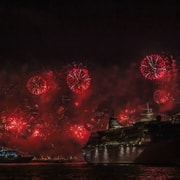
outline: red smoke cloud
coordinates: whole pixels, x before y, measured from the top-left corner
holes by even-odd
[[[171,85],[174,99],[178,99],[179,93],[177,92],[178,86],[178,78],[177,71],[173,72],[175,75],[171,76],[170,81],[166,82],[165,81],[157,83],[144,79],[139,71],[139,64],[129,64],[129,67],[125,69],[116,65],[107,68],[99,67],[89,67],[88,70],[91,80],[89,87],[83,94],[77,94],[72,91],[69,88],[66,82],[67,71],[64,71],[64,67],[54,70],[47,70],[35,71],[26,69],[26,73],[23,68],[18,71],[14,71],[10,73],[5,70],[0,71],[0,108],[0,144],[3,146],[13,147],[14,146],[22,150],[27,151],[36,155],[40,154],[70,156],[81,152],[81,148],[86,142],[91,132],[95,131],[104,130],[107,128],[109,116],[117,116],[125,109],[132,109],[138,112],[141,106],[148,102],[156,108],[155,110],[164,109],[155,104],[153,97],[154,90],[158,87],[162,87]],[[30,77],[39,75],[45,79],[47,86],[47,91],[39,95],[35,95],[29,92],[27,88],[27,83]],[[173,101],[173,105],[167,105],[166,110],[172,110],[171,109],[176,101]],[[16,120],[16,125],[14,124]]]

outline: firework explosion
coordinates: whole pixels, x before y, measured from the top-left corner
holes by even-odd
[[[163,104],[167,102],[168,100],[172,99],[170,93],[165,91],[166,90],[157,90],[154,92],[154,96],[152,97],[154,97],[154,101],[158,104]]]
[[[16,136],[21,136],[25,135],[26,131],[28,131],[28,126],[27,121],[26,121],[24,116],[23,116],[22,112],[17,112],[19,113],[13,113],[5,115],[1,117],[2,121],[2,122],[4,125],[4,130],[11,134],[15,135]]]
[[[176,66],[176,61],[173,57],[172,55],[170,56],[166,56],[163,58],[167,65],[166,67],[166,71],[163,77],[159,79],[156,80],[156,86],[157,86],[154,91],[153,96],[154,102],[158,104],[162,112],[169,109],[172,109],[174,104],[178,101],[179,97],[178,92],[178,78],[177,76],[178,70]]]
[[[29,78],[22,79],[20,75],[12,76],[11,80],[6,81],[4,74],[0,76],[1,84],[1,95],[3,98],[3,102],[1,102],[0,130],[1,144],[2,146],[17,147],[23,150],[25,150],[37,155],[37,153],[42,153],[54,155],[60,154],[65,156],[74,154],[79,147],[85,143],[88,137],[90,132],[83,126],[87,124],[88,119],[83,122],[79,122],[75,119],[77,118],[76,111],[81,111],[81,97],[79,96],[80,99],[73,100],[70,96],[66,94],[66,89],[61,88],[61,83],[62,75],[49,69],[48,71],[43,71],[33,75]],[[80,84],[75,86],[74,89],[78,88],[78,93],[88,89],[90,80],[87,69],[78,69],[74,71],[81,82]],[[70,143],[66,143],[67,140],[76,146],[71,145]],[[63,147],[65,143],[68,147]],[[70,125],[76,123],[76,125]]]
[[[84,142],[85,139],[86,141],[89,136],[89,133],[85,127],[81,125],[74,125],[70,127],[70,131],[73,135],[79,142],[79,140],[83,142]]]
[[[161,57],[162,56],[155,54],[151,54],[153,55],[147,55],[141,62],[140,70],[143,75],[146,79],[155,80],[163,78],[167,70],[167,64],[166,60]]]
[[[119,115],[118,114],[119,123],[123,126],[127,126],[131,125],[136,122],[135,113],[136,110],[134,109],[126,109],[122,111],[121,111]]]
[[[42,79],[44,78],[40,76],[34,76],[30,78],[27,83],[27,87],[30,93],[34,94],[35,95],[40,95],[46,92],[47,90],[47,84],[45,80],[46,79]]]
[[[90,71],[93,75],[91,87],[90,84],[89,69],[73,67],[68,72],[64,72],[61,68],[57,70],[44,70],[34,73],[30,71],[25,72],[26,76],[22,76],[22,72],[17,72],[13,73],[10,79],[7,72],[0,72],[0,95],[1,99],[0,120],[0,139],[1,145],[11,147],[15,146],[21,149],[29,152],[35,154],[61,155],[65,156],[80,153],[80,149],[86,142],[91,132],[106,130],[108,126],[109,116],[114,115],[118,117],[121,124],[126,125],[130,125],[137,121],[134,113],[138,113],[138,109],[148,101],[153,104],[154,100],[151,94],[155,90],[149,86],[145,89],[145,81],[137,70],[136,64],[131,64],[129,68],[123,71],[118,66],[110,67],[107,69],[101,68],[95,69],[94,67]],[[172,69],[168,71],[169,79],[165,78],[158,82],[159,89],[165,89],[172,94],[176,98],[178,84],[177,83],[177,72],[174,61],[172,61]],[[88,87],[91,90],[86,94]],[[172,89],[168,91],[168,87],[172,87]],[[74,92],[78,94],[78,96],[74,96]],[[70,83],[67,88],[66,83]],[[101,87],[99,84],[101,81]]]
[[[90,85],[90,81],[91,79],[89,75],[88,70],[84,68],[74,68],[68,72],[67,77],[67,84],[70,89],[74,92],[78,94],[80,94],[87,90],[88,89]]]

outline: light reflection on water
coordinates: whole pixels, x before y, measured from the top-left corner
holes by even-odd
[[[37,163],[5,164],[0,164],[0,179],[6,180],[10,179],[17,180],[49,180],[47,179],[54,180],[64,179],[83,180],[99,180],[104,179],[111,180],[115,179],[120,180],[128,179],[133,180],[173,180],[180,179],[180,167],[174,167],[170,166],[170,167],[164,166],[166,167],[158,166],[160,167],[150,166],[134,165],[122,164],[118,164],[90,165],[83,162],[77,163],[67,163],[63,164],[53,163]]]
[[[177,167],[141,167],[140,170],[138,177],[138,179],[143,180],[173,180],[180,179],[180,177],[179,168]]]

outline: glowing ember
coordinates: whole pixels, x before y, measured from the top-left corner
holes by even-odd
[[[27,87],[30,93],[31,93],[35,95],[40,95],[46,92],[47,90],[47,85],[46,81],[43,77],[39,76],[34,76],[32,77],[28,80]]]
[[[71,126],[70,129],[70,130],[72,134],[77,140],[82,141],[87,139],[89,135],[89,133],[84,126],[80,125],[73,125],[75,126]]]
[[[87,69],[81,68],[74,68],[68,72],[67,77],[67,84],[70,89],[74,92],[80,94],[82,93],[89,88],[90,84],[91,77],[90,79],[90,77]]]
[[[58,110],[57,111],[58,114],[60,114],[64,113],[65,109],[63,106],[59,106]]]
[[[41,134],[39,130],[37,129],[35,130],[34,131],[32,135],[34,137],[41,136]]]
[[[44,136],[40,129],[35,129],[32,134],[32,137],[44,137]]]
[[[79,102],[75,102],[74,104],[77,108],[79,106]]]
[[[50,132],[54,131],[52,130],[50,131],[47,126],[48,126],[47,123],[42,123],[44,124],[36,124],[32,130],[32,132],[31,137],[36,138],[45,139],[49,136]]]
[[[162,78],[165,74],[165,73],[167,70],[166,60],[161,57],[161,56],[156,54],[152,54],[147,56],[141,61],[140,70],[143,76],[147,79],[154,80]]]

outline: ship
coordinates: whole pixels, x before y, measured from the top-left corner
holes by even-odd
[[[27,163],[32,161],[33,157],[32,155],[26,154],[17,150],[12,149],[3,147],[1,147],[0,150],[0,163]]]
[[[109,118],[109,125],[107,130],[102,131],[92,132],[87,142],[82,149],[84,159],[87,163],[96,164],[102,163],[105,164],[109,163],[132,164],[140,164],[179,165],[180,163],[180,114],[175,114],[172,119],[166,120],[161,119],[164,116],[158,114],[154,117],[151,109],[147,105],[146,113],[142,113],[138,121],[131,125],[127,126],[123,126],[119,123],[118,118],[114,117],[114,116]]]

